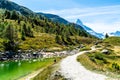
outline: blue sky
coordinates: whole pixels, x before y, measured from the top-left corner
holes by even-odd
[[[10,0],[13,1],[19,4],[27,7],[36,12],[42,12],[55,14],[60,16],[71,22],[76,22],[76,21],[78,18],[81,19],[82,22],[86,25],[90,27],[94,30],[98,32],[114,32],[118,30],[120,31],[120,0]]]

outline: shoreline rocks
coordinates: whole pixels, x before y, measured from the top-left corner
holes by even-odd
[[[15,53],[11,51],[0,52],[0,61],[3,61],[16,60],[14,61],[19,60],[27,60],[31,59],[44,58],[60,57],[62,57],[75,54],[79,51],[75,49],[73,50],[64,51],[60,51],[56,52],[58,51],[54,52],[47,52],[40,50],[42,51],[35,51],[29,50],[23,51],[19,50],[17,51],[19,52]]]

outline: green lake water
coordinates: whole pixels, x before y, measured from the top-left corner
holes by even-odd
[[[35,70],[39,69],[46,66],[51,63],[53,63],[53,60],[55,59],[47,59],[41,60],[37,59],[37,60],[22,61],[18,61],[14,62],[16,61],[6,62],[0,62],[0,80],[17,80],[17,79],[26,75],[30,73]]]

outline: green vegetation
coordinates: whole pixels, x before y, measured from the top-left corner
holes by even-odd
[[[107,37],[107,38],[103,40],[97,41],[96,48],[98,48],[100,49],[93,52],[89,52],[85,54],[83,54],[79,56],[78,56],[77,60],[82,63],[82,65],[86,67],[88,69],[93,71],[102,73],[115,78],[120,78],[119,74],[120,72],[120,61],[119,63],[120,57],[120,37]],[[105,53],[101,51],[105,50],[103,51],[108,50],[108,53]]]
[[[66,48],[66,47],[60,45],[55,42],[55,36],[53,33],[52,35],[44,33],[42,33],[38,36],[33,37],[35,38],[31,38],[27,37],[25,41],[22,41],[24,42],[20,44],[20,49],[24,49],[22,50],[27,49],[25,50],[29,49],[33,49],[36,50],[44,48],[45,49],[58,47],[62,50]]]
[[[92,62],[86,54],[81,54],[83,55],[78,56],[77,61],[79,62],[88,69],[91,70],[95,70],[97,66],[96,64]]]
[[[80,51],[91,50],[91,49],[90,45],[87,45],[83,46],[80,50]]]
[[[109,36],[106,32],[105,37],[106,38],[110,37]]]
[[[57,72],[57,68],[59,67],[58,63],[56,63],[54,65],[49,66],[45,68],[42,72],[39,73],[36,77],[34,77],[32,80],[65,80],[63,76],[55,74],[55,72]],[[60,60],[58,57],[57,62],[59,62]],[[55,74],[55,75],[54,74]]]
[[[99,51],[99,50],[95,52],[88,53],[78,56],[77,60],[83,64],[83,67],[84,65],[87,69],[95,71],[101,71],[105,73],[106,75],[106,72],[108,76],[114,76],[112,77],[117,76],[114,74],[119,74],[120,72],[120,66],[119,59],[120,61],[120,56],[116,55],[111,49],[110,54],[106,54]]]
[[[0,50],[3,51],[12,51],[16,52],[19,49],[25,50],[28,49],[35,49],[35,50],[39,49],[43,49],[43,48],[47,49],[52,48],[57,49],[57,47],[61,50],[68,48],[70,46],[77,46],[77,45],[86,43],[87,44],[92,42],[95,38],[87,33],[87,32],[82,29],[75,28],[75,25],[73,24],[68,24],[68,25],[57,23],[59,22],[53,22],[50,20],[49,20],[41,15],[37,16],[38,15],[33,16],[31,15],[25,16],[21,14],[14,10],[12,11],[6,10],[2,10],[1,8],[2,14],[0,16]]]
[[[106,39],[102,42],[104,42],[108,44],[114,45],[115,46],[119,46],[120,44],[120,37],[110,37]]]

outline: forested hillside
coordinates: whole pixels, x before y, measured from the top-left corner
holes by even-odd
[[[80,37],[85,37],[92,38],[92,36],[87,33],[87,32],[82,29],[81,30],[76,28],[75,28],[74,24],[67,25],[61,24],[57,22],[53,22],[42,16],[25,16],[14,10],[12,11],[1,9],[0,22],[0,26],[1,50],[13,50],[13,51],[17,50],[16,48],[28,49],[32,48],[35,49],[44,48],[48,47],[47,43],[53,43],[56,47],[61,45],[62,46],[75,45],[83,42],[79,41],[82,38]],[[31,44],[30,40],[35,41]],[[50,45],[49,47],[51,47]],[[48,35],[50,36],[47,36]],[[43,39],[40,39],[41,38]],[[44,43],[46,44],[43,44]]]

